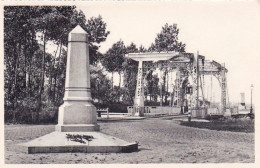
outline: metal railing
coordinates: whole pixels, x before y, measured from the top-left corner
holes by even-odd
[[[127,107],[128,113],[129,115],[134,116],[138,115],[141,116],[145,116],[145,114],[150,113],[150,107],[148,106],[138,107],[140,106],[129,106]]]
[[[101,113],[104,112],[107,114],[107,118],[109,118],[109,109],[107,108],[100,108],[96,110],[99,118],[100,116],[101,118]]]

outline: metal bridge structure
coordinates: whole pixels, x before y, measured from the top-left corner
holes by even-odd
[[[221,91],[221,101],[220,110],[223,115],[226,111],[227,89],[227,85],[226,74],[228,71],[225,67],[225,65],[217,62],[213,60],[213,61],[206,60],[204,56],[200,55],[199,52],[195,53],[166,52],[147,52],[143,53],[132,53],[126,54],[126,58],[129,58],[138,61],[138,67],[137,82],[134,102],[133,109],[133,116],[143,116],[145,111],[144,100],[144,81],[149,72],[158,69],[162,72],[166,71],[171,72],[176,71],[176,76],[174,88],[174,98],[173,102],[171,106],[182,107],[184,102],[184,97],[186,88],[190,86],[191,93],[190,92],[191,100],[190,105],[191,109],[195,110],[199,110],[205,108],[204,89],[205,85],[204,80],[204,75],[211,75],[215,76],[218,80],[220,85]],[[183,86],[184,81],[189,78],[193,79],[192,80],[189,86]],[[199,98],[200,90],[203,98],[203,104],[201,105]]]

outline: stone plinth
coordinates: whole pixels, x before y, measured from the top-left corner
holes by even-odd
[[[29,154],[40,153],[65,153],[69,152],[69,153],[73,152],[86,153],[108,153],[129,152],[133,152],[137,150],[138,148],[138,144],[134,142],[130,143],[125,141],[106,134],[98,132],[58,132],[56,131],[41,137],[33,140],[27,143],[21,144],[24,146],[28,146],[28,152]],[[66,139],[66,134],[70,134],[85,135],[93,136],[95,138],[91,141],[89,141],[83,140],[84,143],[77,142],[70,140]]]

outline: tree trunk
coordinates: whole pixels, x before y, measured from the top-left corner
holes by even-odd
[[[118,72],[119,76],[119,90],[121,87],[121,72],[120,71]]]
[[[15,59],[14,74],[14,86],[13,91],[14,97],[12,105],[13,109],[13,113],[12,116],[13,114],[12,118],[13,122],[16,122],[16,115],[17,99],[17,76],[18,70],[17,72],[18,67],[19,57],[20,52],[21,44],[17,44],[19,45],[18,48],[18,52],[14,51]]]
[[[28,63],[29,64],[28,67],[28,78],[27,89],[28,95],[30,98],[31,94],[31,58]]]
[[[41,81],[39,93],[38,99],[38,103],[37,116],[36,118],[38,123],[39,123],[39,115],[42,110],[42,95],[44,91],[44,87],[45,73],[45,62],[46,46],[46,35],[44,30],[43,35],[43,51],[44,49],[43,54],[42,64],[41,75]]]
[[[166,69],[165,74],[165,86],[166,84],[165,89],[165,103],[167,106],[168,92],[168,72]]]
[[[29,62],[29,66],[28,69],[29,67],[28,72],[28,92],[29,94],[28,95],[30,98],[31,94],[31,66],[34,54],[33,43],[33,39],[34,41],[33,36],[31,36],[31,50],[29,60],[28,64]]]
[[[55,74],[54,83],[53,98],[54,99],[52,99],[54,103],[56,99],[56,91],[57,77],[57,73],[58,73],[56,70]],[[58,61],[57,70],[59,69],[60,60],[62,47],[62,43],[61,42],[58,46],[59,46],[60,46],[59,58]],[[55,59],[56,58],[57,50],[58,52],[58,47],[57,48],[55,55]],[[54,62],[54,67],[55,65],[55,60]]]
[[[160,105],[161,107],[163,103],[163,99],[162,88],[162,84],[160,84]]]
[[[27,40],[27,36],[26,38],[27,34],[25,32],[24,37],[25,41],[24,50],[24,70],[25,78],[24,82],[25,92],[25,97],[27,97],[27,86],[28,88],[27,83],[27,44],[28,46]]]
[[[133,103],[134,105],[134,100],[130,93],[129,94],[130,99],[132,105]]]
[[[111,78],[112,82],[112,90],[114,90],[114,82],[113,75],[113,71],[112,74],[112,80]]]

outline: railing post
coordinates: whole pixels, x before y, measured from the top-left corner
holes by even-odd
[[[106,111],[107,109],[107,120],[109,117],[109,109],[107,107]]]

